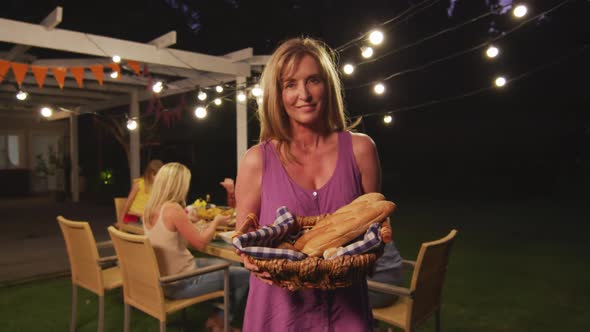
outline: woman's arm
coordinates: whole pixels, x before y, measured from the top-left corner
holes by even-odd
[[[212,239],[215,233],[215,231],[220,222],[226,221],[231,217],[227,216],[218,216],[201,232],[190,222],[189,217],[185,210],[177,203],[168,202],[164,204],[161,210],[163,220],[167,229],[171,231],[177,231],[183,238],[187,240],[190,245],[195,248],[202,251],[205,247]]]
[[[123,221],[124,220],[124,216],[129,212],[129,208],[130,208],[138,192],[139,188],[139,187],[136,181],[134,179],[132,186],[132,187],[128,195],[127,199],[119,217],[119,220]]]
[[[261,196],[262,166],[262,153],[259,144],[249,149],[240,163],[237,176],[235,188],[236,208],[236,229],[239,229],[249,213],[255,213],[258,217],[260,213]]]
[[[379,158],[376,146],[373,140],[367,135],[359,133],[352,133],[353,152],[360,172],[363,189],[364,193],[376,192],[380,192],[381,188],[381,171]]]
[[[262,152],[259,144],[249,149],[240,163],[236,183],[236,229],[240,228],[249,213],[254,213],[258,216],[260,215],[261,195],[261,185],[263,169]],[[258,267],[250,262],[247,255],[240,253],[243,260],[244,267],[254,273],[260,280],[269,285],[273,285],[268,272],[258,273]]]

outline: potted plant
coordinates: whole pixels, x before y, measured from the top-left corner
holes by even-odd
[[[60,158],[56,150],[54,150],[52,146],[48,146],[47,157],[46,159],[44,154],[38,154],[36,157],[36,164],[35,171],[37,176],[42,179],[45,179],[47,184],[47,190],[54,193],[58,201],[62,201],[65,199],[64,184],[64,164],[62,158]]]

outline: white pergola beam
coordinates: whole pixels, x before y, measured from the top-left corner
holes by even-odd
[[[39,66],[56,67],[88,67],[92,65],[100,64],[105,65],[114,62],[109,58],[86,58],[74,59],[71,58],[67,59],[38,59],[32,62],[31,65]]]
[[[45,27],[46,29],[50,30],[54,28],[61,23],[63,16],[63,11],[62,7],[58,6],[41,22],[41,25]],[[22,55],[28,50],[30,49],[30,46],[20,45],[14,45],[7,55],[6,60],[12,60],[16,59]]]
[[[243,62],[247,63],[250,65],[261,66],[265,66],[270,58],[270,56],[268,55],[260,55],[256,56],[253,56],[249,58],[244,60]]]
[[[253,55],[253,48],[246,48],[244,49],[225,54],[225,55],[222,56],[228,59],[229,59],[233,62],[243,61],[244,60],[252,57]]]
[[[206,73],[198,70],[174,67],[155,64],[151,64],[148,68],[150,73],[189,78],[204,79],[208,79],[209,83],[206,85],[211,85],[234,80],[235,76],[226,74],[214,73]],[[105,65],[113,62],[111,59],[103,58],[84,58],[80,59],[46,59],[33,61],[32,65],[52,67],[88,67],[92,65],[100,64]],[[110,81],[117,84],[117,80],[113,79]],[[105,76],[105,80],[111,77]],[[147,79],[143,78],[146,83],[147,85]],[[122,67],[126,66],[123,62]]]
[[[37,86],[27,85],[23,84],[22,89],[28,93],[32,95],[49,95],[67,97],[77,97],[93,99],[110,99],[119,96],[119,94],[113,95],[113,92],[107,93],[104,92],[88,91],[85,89],[80,89],[76,90],[72,89],[67,89],[61,90],[55,87],[50,87],[38,88]],[[18,89],[12,85],[0,85],[0,91],[17,93]]]
[[[141,62],[165,65],[182,68],[193,69],[226,74],[249,76],[250,72],[250,65],[243,63],[233,63],[229,60],[219,57],[179,50],[169,49],[158,49],[152,45],[72,31],[60,29],[46,30],[44,26],[0,18],[0,41],[17,44],[27,45],[81,54],[110,57],[116,54],[125,59],[130,59]]]
[[[212,81],[206,77],[203,77],[199,79],[192,79],[190,78],[167,83],[170,89],[166,89],[158,95],[161,98],[195,90],[196,85],[210,85],[216,83],[211,83]],[[84,113],[94,112],[121,106],[128,105],[130,101],[128,97],[124,96],[122,97],[114,98],[111,100],[92,104],[81,108],[81,112]],[[138,97],[140,102],[151,99],[153,96],[151,92],[147,90],[139,91],[139,95]]]
[[[45,95],[37,95],[33,96],[29,96],[27,100],[22,102],[31,105],[35,105],[39,106],[44,105],[51,106],[49,105],[66,106],[72,106],[85,105],[90,104],[97,103],[97,100],[84,98],[72,97],[57,96],[55,95],[51,96]],[[4,93],[0,93],[0,102],[4,102],[8,103],[12,102],[16,102],[15,95],[11,93],[9,94]]]
[[[57,6],[41,23],[41,25],[45,27],[46,29],[51,30],[58,26],[62,21],[63,17],[63,9],[61,6]]]
[[[129,79],[124,76],[118,81],[115,79],[108,78],[106,74],[102,86],[93,78],[92,74],[85,74],[84,79],[85,79],[83,88],[79,88],[76,82],[72,80],[66,80],[64,83],[64,89],[77,89],[92,90],[106,92],[128,93],[138,88],[145,88],[147,85],[147,81],[143,82]],[[53,78],[47,77],[44,83],[44,87],[55,87],[60,86]],[[38,85],[34,77],[26,76],[22,83],[26,85]],[[12,79],[2,81],[5,83],[17,83]],[[116,83],[118,84],[111,84]]]
[[[159,49],[167,48],[177,43],[177,35],[176,31],[171,31],[167,33],[147,43],[155,46]]]

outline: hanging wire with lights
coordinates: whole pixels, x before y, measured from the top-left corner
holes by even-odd
[[[387,81],[396,77],[414,72],[421,71],[431,66],[457,57],[469,53],[487,46],[489,46],[490,42],[485,42],[468,48],[423,64],[416,67],[407,69],[394,73],[393,73],[382,79],[365,83],[350,87],[345,87],[346,90],[356,89],[369,86],[373,86],[380,81]],[[550,13],[560,8],[573,0],[565,0],[549,9],[522,22],[516,26],[497,37],[493,38],[491,42],[494,43],[501,39],[505,38],[514,32],[537,19]]]
[[[403,112],[416,110],[435,105],[458,100],[473,96],[488,91],[499,88],[494,83],[484,87],[473,90],[457,95],[428,101],[413,105],[407,106],[376,112],[358,114],[350,117],[352,121],[361,117],[366,118],[364,117],[378,116]],[[540,65],[532,69],[518,75],[516,75],[509,79],[505,79],[505,84],[512,84],[518,81],[520,81],[545,69],[560,64],[569,59],[579,55],[590,49],[590,42],[578,48],[552,61]]]

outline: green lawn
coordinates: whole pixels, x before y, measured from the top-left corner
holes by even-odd
[[[398,200],[399,209],[392,220],[395,242],[405,258],[415,259],[420,243],[441,237],[454,227],[459,231],[452,253],[443,296],[442,331],[590,331],[590,317],[586,312],[590,306],[590,271],[586,269],[590,244],[587,240],[588,218],[581,202],[544,200],[528,201],[487,202],[463,200]],[[4,331],[66,331],[69,327],[71,286],[68,278],[60,278],[0,288],[0,319]],[[122,331],[123,317],[122,295],[119,290],[106,295],[105,331]],[[81,290],[79,308],[78,331],[96,331],[96,296]],[[157,321],[134,309],[132,316],[132,331],[157,331]],[[211,309],[209,305],[196,305],[188,311],[189,323],[197,332]],[[169,330],[174,331],[174,322],[181,322],[180,315],[171,316]],[[433,331],[431,321],[420,331]]]

